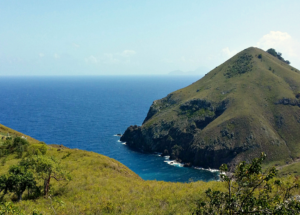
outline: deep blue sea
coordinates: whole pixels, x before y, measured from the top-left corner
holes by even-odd
[[[190,85],[201,77],[191,76],[187,77],[161,76],[99,76],[97,77],[0,77],[0,123],[49,144],[62,144],[68,147],[97,152],[115,159],[124,164],[145,180],[159,180],[177,182],[185,182],[201,180],[207,181],[216,179],[218,173],[205,170],[172,166],[166,163],[164,158],[156,155],[136,152],[119,142],[119,138],[113,134],[123,133],[129,125],[141,125],[153,101],[164,97],[173,91]]]

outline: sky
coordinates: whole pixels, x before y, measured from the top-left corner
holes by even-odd
[[[48,1],[32,0],[0,0],[0,76],[24,76],[31,75],[38,76],[98,75],[165,75],[174,70],[193,71],[201,68],[203,75],[240,51],[251,46],[258,47],[263,49],[274,48],[281,53],[284,58],[290,61],[292,66],[300,69],[300,30],[299,25],[300,15],[299,11],[300,5],[300,0],[267,0],[263,1],[219,0],[206,1],[202,0],[150,0],[95,1],[59,0]]]

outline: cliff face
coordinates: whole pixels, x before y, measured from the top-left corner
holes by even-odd
[[[143,152],[160,152],[180,161],[207,168],[218,168],[223,162],[233,166],[239,161],[251,159],[263,151],[267,153],[269,162],[275,161],[281,163],[291,161],[300,156],[300,102],[299,98],[300,86],[300,72],[267,53],[257,48],[248,48],[214,69],[201,79],[187,87],[176,91],[162,99],[153,102],[142,126],[130,126],[125,132],[121,138],[129,146]],[[257,57],[261,54],[262,58]]]

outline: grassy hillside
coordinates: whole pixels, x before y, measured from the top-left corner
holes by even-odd
[[[218,168],[222,163],[235,164],[242,160],[248,160],[259,155],[263,151],[267,153],[269,163],[281,165],[292,162],[300,156],[300,107],[300,101],[296,96],[300,91],[300,71],[260,49],[252,47],[244,50],[211,71],[202,78],[189,86],[171,93],[166,97],[160,100],[154,101],[144,122],[141,127],[130,127],[125,133],[123,139],[130,146],[146,151],[158,151],[168,153],[175,159],[201,166]]]
[[[199,201],[199,199],[206,200],[204,192],[208,189],[224,191],[226,188],[225,183],[217,181],[207,182],[175,183],[159,181],[145,181],[121,163],[113,159],[96,153],[75,149],[69,149],[62,146],[48,146],[47,157],[53,156],[60,161],[62,168],[68,171],[72,175],[72,180],[68,182],[64,181],[58,182],[52,180],[52,185],[50,190],[51,198],[45,198],[41,196],[36,199],[27,199],[27,192],[24,192],[22,201],[13,203],[20,208],[24,214],[30,214],[34,211],[44,214],[70,214],[74,215],[79,214],[191,214]],[[5,174],[8,170],[10,166],[18,163],[20,159],[16,158],[16,154],[11,154],[7,159],[5,165],[0,167],[0,175]],[[292,174],[297,175],[296,170],[300,169],[299,162],[279,168],[281,168],[280,174],[284,176]],[[0,126],[0,132],[9,130],[11,134],[26,136],[4,126]],[[38,141],[32,138],[28,137],[31,145],[42,145]],[[10,201],[15,200],[14,194],[10,194],[5,197],[4,201]],[[0,141],[0,147],[3,142]]]
[[[59,182],[53,181],[51,189],[51,196],[52,200],[43,198],[42,196],[34,200],[28,200],[26,191],[23,195],[23,201],[15,204],[28,214],[31,213],[34,209],[43,214],[55,214],[54,209],[57,214],[104,214],[108,213],[119,214],[190,214],[192,209],[196,206],[196,202],[203,194],[206,189],[210,187],[223,189],[223,184],[219,182],[209,182],[175,183],[156,181],[145,181],[121,163],[113,159],[96,153],[56,146],[48,146],[47,156],[53,156],[60,160],[61,166],[71,174],[72,180],[68,182],[63,181]],[[11,165],[16,164],[20,161],[15,154],[9,156],[4,166],[0,167],[0,175],[6,173]],[[21,136],[26,136],[9,128],[0,125],[0,132],[4,132],[9,131],[9,133]],[[30,144],[39,145],[38,141],[32,138],[28,137]],[[5,201],[10,201],[14,198],[13,194],[5,196]]]

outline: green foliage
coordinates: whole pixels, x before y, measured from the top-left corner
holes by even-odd
[[[175,145],[172,147],[172,153],[171,154],[173,158],[177,158],[180,154],[183,149],[181,146]]]
[[[7,158],[8,157],[3,157],[1,161],[1,165],[4,166],[6,164]]]
[[[25,138],[17,137],[13,139],[11,138],[6,138],[6,139],[3,145],[1,146],[0,147],[1,152],[1,156],[12,154],[16,152],[18,158],[21,158],[23,154],[23,152],[27,151],[28,145],[29,147],[29,143]]]
[[[68,158],[72,153],[68,152],[67,154],[62,157],[62,159]]]
[[[47,147],[45,143],[39,148],[39,149],[42,155],[46,155],[48,147],[47,149]]]
[[[0,176],[0,193],[3,192],[3,197],[8,191],[16,194],[18,198],[18,202],[22,200],[22,195],[26,189],[32,189],[36,188],[36,182],[31,171],[27,171],[27,169],[21,166],[14,165],[10,167],[8,174]]]
[[[290,64],[290,61],[286,60],[284,60],[283,56],[282,58],[282,53],[278,52],[276,52],[276,50],[272,48],[271,48],[267,50],[267,52],[275,57],[276,57],[280,60],[288,64]]]
[[[198,110],[192,110],[194,109],[190,110],[182,111],[181,114],[183,114],[187,116],[189,118],[198,116],[201,117],[213,117],[215,116],[215,112],[204,108],[202,108]]]
[[[246,73],[251,71],[253,67],[252,63],[253,56],[250,54],[244,53],[240,55],[237,60],[230,65],[228,67],[225,73],[223,74],[228,78],[229,78]]]
[[[223,164],[220,168],[221,173],[220,176],[221,180],[226,184],[227,190],[226,192],[218,191],[213,191],[212,189],[208,189],[205,193],[209,201],[200,201],[197,208],[194,213],[198,215],[209,214],[226,214],[230,215],[235,214],[300,214],[300,203],[292,194],[292,190],[299,188],[299,183],[297,179],[290,183],[284,183],[280,180],[275,178],[277,171],[274,166],[265,172],[262,171],[262,162],[266,156],[263,152],[260,158],[253,159],[251,163],[241,162],[237,167],[235,171],[232,175],[226,174],[228,172],[228,168],[226,164]]]
[[[27,150],[27,156],[41,155],[45,155],[47,152],[47,146],[45,144],[39,145],[41,144],[33,144],[29,146]]]
[[[3,202],[5,203],[0,203],[0,215],[23,215],[18,207],[14,206],[13,203],[9,202]]]
[[[276,57],[277,57],[277,51],[276,53],[275,49],[271,48],[267,50],[268,53]]]
[[[39,179],[43,180],[44,186],[44,195],[47,196],[50,188],[50,182],[51,178],[52,178],[58,181],[65,180],[69,180],[71,179],[70,175],[65,172],[61,167],[58,162],[54,157],[49,157],[36,155],[25,159],[20,162],[20,165],[26,167],[24,168],[32,169],[36,172],[39,178]]]
[[[262,54],[259,54],[258,57],[260,59],[262,59]]]

